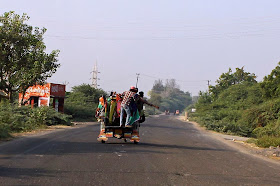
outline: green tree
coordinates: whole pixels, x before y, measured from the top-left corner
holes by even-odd
[[[99,101],[100,96],[102,95],[106,95],[106,92],[100,89],[96,89],[92,87],[88,84],[83,84],[81,85],[72,87],[72,92],[73,94],[78,93],[82,93],[83,95],[87,100],[87,102],[91,102],[98,103]]]
[[[212,101],[211,96],[208,92],[204,92],[200,91],[199,93],[199,97],[195,105],[195,109],[196,108],[198,112],[203,112],[208,110],[211,109],[211,105]]]
[[[218,84],[214,86],[209,86],[209,90],[213,97],[215,98],[223,91],[229,87],[233,85],[240,84],[244,82],[255,83],[257,83],[256,79],[256,75],[253,73],[246,72],[244,71],[244,67],[240,68],[236,68],[236,71],[233,73],[231,68],[229,68],[229,71],[225,73],[222,74],[216,82]]]
[[[161,80],[156,80],[152,89],[149,93],[150,98],[149,101],[150,102],[156,105],[160,106],[160,110],[163,111],[168,110],[172,112],[176,110],[180,110],[181,111],[185,109],[186,107],[192,103],[192,99],[189,92],[185,92],[181,90],[180,89],[178,84],[177,84],[175,79],[169,79],[171,80],[166,80],[166,82],[164,86]]]
[[[164,87],[162,80],[158,79],[160,80],[157,80],[155,81],[153,86],[152,91],[159,94],[163,91],[164,91],[165,88]]]
[[[272,71],[270,75],[264,77],[264,79],[262,83],[261,84],[261,88],[262,88],[264,92],[264,96],[267,98],[275,98],[279,97],[280,93],[280,61],[277,66]]]
[[[41,29],[37,27],[34,28],[26,23],[30,18],[25,14],[21,16],[16,14],[13,11],[4,13],[0,20],[0,89],[9,95],[9,99],[11,102],[13,93],[18,91],[24,94],[28,87],[37,84],[42,84],[55,73],[57,69],[60,65],[57,63],[58,59],[57,59],[59,51],[55,50],[48,54],[45,52],[46,46],[43,40],[43,36],[46,31],[45,27]]]
[[[72,92],[68,92],[65,101],[65,113],[73,116],[74,119],[91,119],[91,121],[94,117],[95,111],[97,107],[97,105],[99,101],[99,97],[102,95],[107,95],[105,94],[107,93],[102,90],[98,89],[96,89],[87,84],[83,84],[81,85],[72,87]]]

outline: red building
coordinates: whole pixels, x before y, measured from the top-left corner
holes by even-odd
[[[52,105],[52,106],[56,111],[63,112],[64,108],[65,89],[66,87],[65,85],[59,84],[48,83],[44,85],[35,85],[28,88],[24,96],[23,101],[27,105],[31,105],[31,107],[49,106]],[[19,97],[19,101],[20,103],[22,99],[22,95],[20,92]]]

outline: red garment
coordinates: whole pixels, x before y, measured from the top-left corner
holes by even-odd
[[[131,91],[127,91],[123,93],[124,97],[123,96],[123,100],[121,104],[121,105],[125,105],[129,106],[130,103],[132,99],[136,93]]]

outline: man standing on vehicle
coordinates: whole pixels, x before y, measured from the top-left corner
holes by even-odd
[[[137,92],[137,89],[133,86],[131,86],[129,91],[127,91],[122,94],[123,96],[123,100],[121,104],[120,122],[120,126],[122,126],[123,122],[124,113],[126,112],[126,119],[125,126],[128,127],[132,127],[129,124],[129,120],[131,116],[131,114],[130,107],[129,107],[132,100]]]
[[[140,91],[142,92],[139,92],[139,99],[137,101],[137,105],[140,116],[140,123],[143,123],[145,120],[145,116],[143,108],[143,105],[146,104],[148,105],[156,108],[159,109],[159,107],[150,103],[144,99],[144,92]]]

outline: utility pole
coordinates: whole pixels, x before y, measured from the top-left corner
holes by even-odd
[[[211,80],[207,80],[208,84],[208,94],[210,91],[210,84]]]
[[[97,73],[101,73],[99,72],[98,71],[97,66],[97,62],[96,62],[93,68],[92,75],[92,82],[91,87],[95,88],[96,90],[98,87],[97,80],[99,80],[97,76],[99,74]]]
[[[137,88],[139,76],[140,76],[140,73],[136,73],[137,76],[136,87]]]

